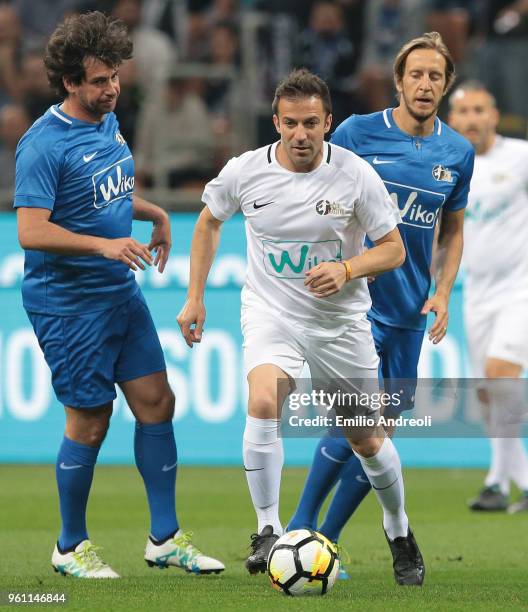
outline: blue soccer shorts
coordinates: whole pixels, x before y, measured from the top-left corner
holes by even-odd
[[[384,324],[377,320],[369,317],[376,350],[380,359],[379,371],[380,381],[385,391],[389,393],[402,391],[399,407],[393,406],[385,411],[385,416],[396,416],[403,410],[413,409],[414,405],[414,396],[416,387],[417,369],[425,330],[415,330],[396,327]],[[398,389],[392,387],[396,384]]]
[[[93,408],[109,403],[116,398],[115,383],[128,381],[167,369],[160,343],[151,315],[140,289],[131,300],[107,310],[72,316],[61,316],[27,313],[31,322],[47,363],[51,370],[53,387],[58,400],[65,405],[74,408]]]

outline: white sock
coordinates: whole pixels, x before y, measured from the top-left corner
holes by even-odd
[[[509,495],[510,487],[510,480],[512,473],[514,457],[514,440],[519,437],[522,424],[521,408],[523,404],[522,387],[517,380],[499,378],[488,381],[489,409],[489,426],[491,449],[491,462],[489,471],[485,480],[486,486],[499,485],[501,492],[505,495]],[[515,460],[519,460],[518,451]]]
[[[510,447],[512,440],[511,438],[490,438],[491,450],[491,461],[489,470],[485,480],[485,485],[489,487],[494,485],[498,485],[502,494],[509,495],[510,455]]]
[[[406,537],[408,532],[408,519],[404,507],[404,490],[400,459],[397,451],[391,439],[386,437],[377,454],[372,457],[366,458],[355,453],[372,485],[379,502],[383,509],[383,525],[388,537],[392,540],[398,537]]]
[[[521,438],[514,438],[509,439],[510,447],[510,477],[520,490],[524,492],[528,491],[528,456],[522,440]]]
[[[280,421],[276,419],[259,419],[247,415],[246,420],[246,425],[243,438],[243,457],[246,476],[251,497],[257,516],[258,523],[257,530],[259,534],[266,525],[273,526],[274,533],[280,536],[283,530],[279,517],[279,503],[281,474],[284,458],[282,439],[278,438],[278,432]]]

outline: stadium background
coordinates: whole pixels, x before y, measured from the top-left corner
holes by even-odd
[[[117,111],[122,130],[135,154],[137,186],[143,195],[171,211],[174,245],[170,264],[162,277],[152,270],[139,277],[160,334],[177,400],[175,423],[181,463],[194,464],[240,464],[246,388],[241,371],[241,340],[239,328],[239,294],[244,276],[245,239],[242,218],[235,218],[224,226],[221,248],[211,274],[207,298],[208,320],[204,344],[189,351],[181,338],[174,319],[185,297],[190,237],[200,202],[201,189],[230,156],[273,140],[270,108],[273,86],[292,66],[305,65],[322,75],[331,86],[335,107],[335,126],[350,112],[372,112],[393,103],[390,61],[403,41],[426,30],[440,30],[454,55],[460,77],[479,77],[496,95],[502,112],[501,133],[526,136],[528,97],[523,59],[528,57],[528,16],[508,11],[515,3],[485,0],[439,2],[432,0],[337,0],[333,2],[204,0],[119,0],[115,2],[43,1],[18,0],[0,3],[0,243],[0,463],[53,462],[62,435],[63,411],[53,396],[48,372],[21,305],[20,283],[23,272],[23,254],[16,239],[16,220],[11,210],[15,144],[33,120],[57,99],[47,88],[41,60],[43,42],[65,12],[97,8],[113,12],[129,23],[137,56],[122,69],[122,92]],[[448,440],[404,439],[397,441],[405,466],[485,466],[489,457],[485,439],[467,440],[455,436]],[[426,341],[420,367],[421,376],[454,378],[468,376],[461,311],[463,285],[458,281],[452,296],[449,335],[434,351]],[[101,462],[132,463],[133,419],[119,396],[109,435],[101,454]],[[286,460],[293,466],[309,463],[315,440],[287,440]],[[135,225],[134,236],[146,239],[148,228]]]

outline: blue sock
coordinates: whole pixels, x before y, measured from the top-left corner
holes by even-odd
[[[90,488],[92,483],[94,469],[100,447],[93,447],[79,443],[64,437],[58,455],[56,465],[56,477],[59,496],[62,527],[58,542],[59,548],[63,551],[72,548],[88,537],[86,525],[86,510]]]
[[[175,493],[177,462],[177,453],[172,421],[168,421],[160,424],[143,424],[136,422],[134,448],[136,464],[143,479],[147,495],[151,519],[151,536],[157,540],[163,540],[178,530],[179,526],[176,516],[175,503]]]
[[[315,452],[313,462],[304,487],[301,497],[294,515],[288,524],[288,530],[307,528],[316,530],[318,515],[321,507],[328,494],[338,479],[343,468],[352,453],[346,438],[326,436],[320,440]]]
[[[371,489],[371,485],[364,471],[358,458],[354,455],[352,455],[341,473],[340,481],[326,515],[323,523],[318,530],[329,539],[334,542],[338,541],[341,531],[351,516],[364,498]]]

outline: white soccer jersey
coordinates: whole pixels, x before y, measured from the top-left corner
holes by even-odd
[[[494,145],[486,154],[476,156],[465,220],[463,266],[466,272],[465,298],[471,308],[495,309],[504,304],[528,298],[528,141],[497,136]]]
[[[242,296],[243,305],[253,293],[277,315],[300,323],[309,335],[335,336],[343,326],[364,316],[371,306],[366,278],[350,281],[336,294],[327,298],[315,298],[304,284],[305,272],[322,262],[341,261],[362,253],[366,233],[371,240],[377,240],[393,230],[400,220],[399,213],[378,175],[369,164],[354,154],[338,146],[325,143],[321,165],[309,173],[290,172],[276,161],[276,143],[229,160],[217,178],[206,184],[203,197],[213,216],[224,221],[240,209],[245,216],[248,263],[246,283]]]

